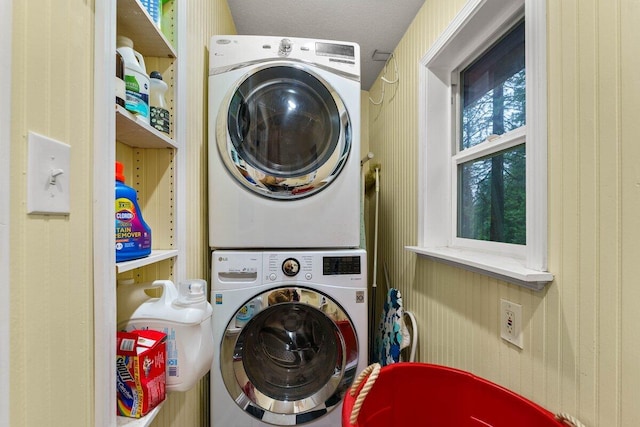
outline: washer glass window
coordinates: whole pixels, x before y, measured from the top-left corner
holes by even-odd
[[[319,417],[339,402],[352,382],[356,372],[358,352],[355,328],[341,306],[322,293],[306,288],[278,288],[257,296],[245,303],[252,304],[255,310],[252,318],[240,329],[234,327],[235,321],[231,321],[227,327],[226,337],[221,348],[221,367],[225,385],[232,398],[247,412],[254,416],[267,412],[283,415],[314,414]]]
[[[297,303],[283,304],[258,314],[253,322],[248,325],[242,333],[244,342],[243,363],[244,371],[254,387],[273,399],[282,401],[299,400],[312,396],[329,382],[342,363],[339,358],[343,353],[335,324],[319,310],[307,305]]]

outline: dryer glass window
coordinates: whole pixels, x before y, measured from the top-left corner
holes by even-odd
[[[341,135],[340,115],[332,94],[326,86],[315,77],[306,71],[293,67],[278,66],[263,69],[248,77],[238,88],[231,99],[227,120],[230,139],[239,157],[253,167],[277,179],[284,179],[312,173],[331,158],[335,151]]]

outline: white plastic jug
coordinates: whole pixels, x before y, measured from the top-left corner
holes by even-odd
[[[117,301],[117,325],[125,324],[131,317],[135,311],[142,303],[150,300],[151,298],[160,294],[160,288],[156,286],[157,295],[153,293],[152,282],[138,283],[134,283],[134,279],[124,279],[122,280],[118,280],[118,285],[116,289]]]
[[[149,125],[149,98],[150,80],[147,74],[143,56],[134,50],[132,40],[123,36],[117,36],[117,51],[122,56],[124,63],[124,78],[126,91],[125,108],[135,114],[141,120]]]
[[[161,296],[141,303],[132,313],[130,319],[122,320],[118,326],[120,330],[149,329],[158,330],[167,334],[167,366],[166,391],[185,391],[191,389],[209,370],[212,364],[214,347],[211,321],[212,309],[206,298],[206,282],[197,278],[180,283],[179,291],[170,280],[158,280],[153,282],[149,288],[161,287],[162,291]],[[131,292],[139,292],[139,288],[133,287]]]

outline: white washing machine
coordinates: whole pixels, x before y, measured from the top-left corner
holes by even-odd
[[[332,251],[214,251],[212,257],[212,284],[211,295],[213,331],[215,349],[211,375],[211,427],[243,427],[303,425],[311,427],[335,427],[341,425],[341,400],[357,374],[367,366],[367,317],[366,256],[364,250],[336,250]]]
[[[216,36],[211,38],[209,50],[209,133],[208,138],[210,247],[217,248],[354,248],[360,245],[360,69],[359,46],[354,43],[307,39],[260,36]]]

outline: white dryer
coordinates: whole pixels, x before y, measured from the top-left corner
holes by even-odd
[[[211,372],[211,427],[261,427],[269,425],[283,426],[304,424],[310,427],[333,427],[341,425],[341,400],[357,374],[367,366],[367,333],[366,256],[363,250],[263,252],[255,251],[214,251],[212,262],[212,289],[214,356]]]
[[[360,245],[360,69],[359,46],[354,43],[306,39],[259,36],[216,36],[211,38],[209,50],[209,120],[208,133],[210,247],[217,248],[354,248]]]

